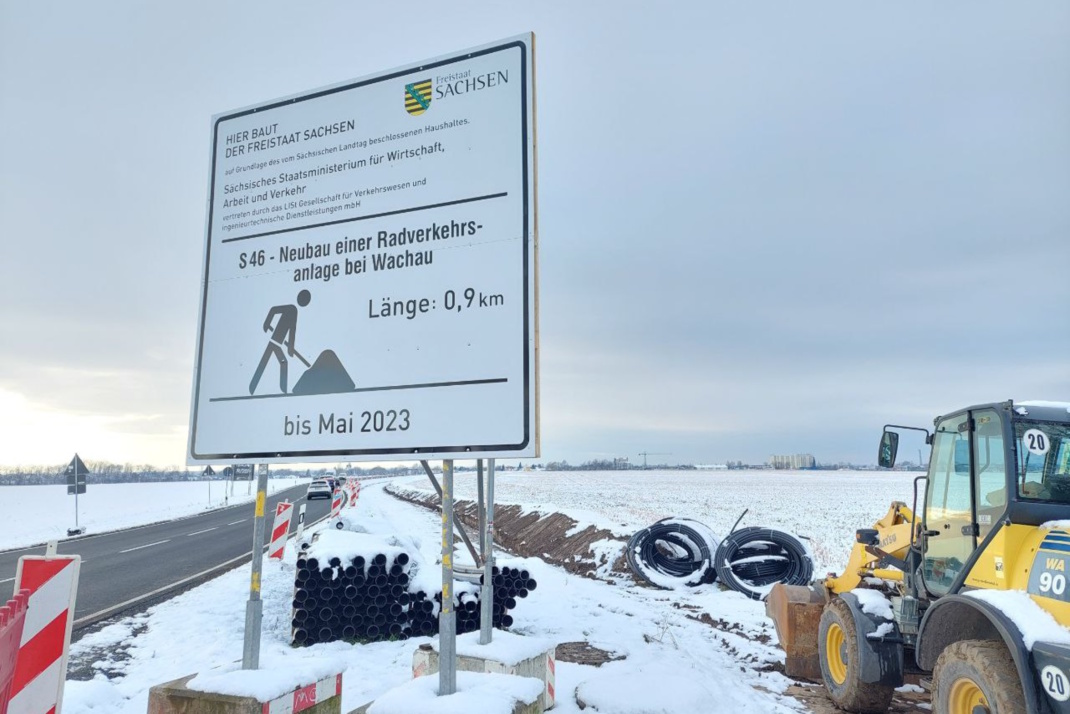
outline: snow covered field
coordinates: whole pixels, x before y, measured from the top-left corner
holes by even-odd
[[[664,591],[581,578],[534,559],[523,560],[539,587],[517,605],[513,631],[560,643],[584,641],[623,658],[597,667],[559,661],[557,669],[558,713],[579,712],[576,691],[601,711],[618,714],[708,712],[767,713],[807,711],[804,705],[784,693],[790,681],[772,669],[783,658],[762,604],[714,587]],[[500,473],[496,500],[546,512],[559,511],[626,536],[664,516],[677,515],[699,519],[725,534],[745,507],[750,509],[743,524],[771,526],[809,536],[818,559],[817,573],[840,566],[849,554],[855,528],[867,526],[884,513],[892,499],[910,500],[912,474],[864,472],[645,472],[619,473]],[[249,574],[247,565],[161,605],[87,635],[72,646],[72,675],[82,681],[67,681],[65,712],[104,714],[145,712],[150,686],[196,672],[212,674],[239,667]],[[264,620],[261,667],[313,671],[332,664],[344,670],[343,711],[349,711],[410,680],[413,651],[429,638],[351,646],[340,642],[297,649],[288,646],[296,554],[290,549],[284,564],[266,563],[263,580]],[[355,514],[358,521],[419,538],[424,559],[433,564],[439,555],[439,516],[388,496],[380,482],[366,482]],[[474,476],[460,473],[455,489],[461,498],[474,496]],[[394,482],[423,489],[426,479],[405,477]]]
[[[580,711],[574,697],[578,686],[601,711],[628,714],[639,712],[724,712],[765,714],[803,710],[798,702],[781,694],[789,680],[764,666],[781,658],[770,640],[772,629],[764,617],[762,606],[735,593],[709,589],[675,592],[618,586],[575,576],[531,558],[523,562],[539,585],[515,610],[515,632],[560,642],[585,641],[625,658],[599,667],[559,662],[557,668],[558,704],[554,711],[563,714]],[[170,601],[84,637],[72,647],[72,671],[91,669],[97,673],[90,681],[68,681],[63,708],[67,713],[144,713],[151,685],[210,668],[234,668],[240,658],[249,573],[245,566]],[[411,679],[412,652],[428,638],[353,646],[336,642],[296,650],[288,647],[295,555],[291,550],[283,564],[266,563],[263,581],[265,608],[261,667],[310,667],[330,660],[345,668],[343,711],[350,711]],[[393,522],[395,527],[421,539],[424,557],[433,563],[438,556],[440,520],[435,514],[393,499],[377,483],[366,485],[356,511],[360,518]],[[713,628],[695,619],[708,617],[724,623]]]
[[[918,472],[839,471],[648,471],[501,472],[496,475],[495,501],[500,504],[516,504],[541,513],[563,512],[585,524],[593,524],[625,537],[667,516],[691,517],[708,525],[719,538],[727,534],[745,509],[749,509],[740,526],[768,527],[808,537],[815,557],[815,575],[843,568],[854,544],[855,530],[869,527],[886,512],[894,499],[912,503],[913,481]],[[458,473],[455,478],[455,496],[460,499],[476,498],[475,474]],[[424,476],[397,481],[407,487],[430,492],[432,488]]]
[[[79,522],[90,534],[147,524],[195,514],[210,508],[218,508],[224,505],[225,482],[158,482],[134,484],[90,484],[85,494],[79,495]],[[0,532],[0,550],[32,545],[55,539],[66,539],[66,529],[74,526],[74,496],[67,496],[65,484],[44,486],[0,486],[0,516],[5,526]],[[250,492],[248,482],[234,484],[234,495],[229,497],[229,504],[251,501],[255,496],[255,482]],[[274,493],[307,480],[300,478],[269,479],[269,493]]]

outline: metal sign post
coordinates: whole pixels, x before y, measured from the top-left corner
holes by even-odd
[[[67,478],[67,494],[75,496],[75,527],[72,529],[68,529],[68,535],[76,535],[81,534],[82,530],[79,524],[79,508],[78,495],[86,492],[88,469],[77,453],[76,453],[66,468],[64,474]]]
[[[439,696],[456,693],[456,615],[453,605],[453,555],[454,537],[453,533],[454,505],[453,495],[454,483],[453,460],[444,460],[442,470],[442,549],[441,553],[442,571],[442,598],[439,620],[440,645],[439,684]]]
[[[208,481],[208,496],[209,508],[212,502],[211,497],[211,481],[215,474],[215,470],[209,465],[204,468],[203,475]]]
[[[479,553],[481,558],[485,558],[486,552],[486,547],[484,539],[485,521],[484,478],[484,464],[483,459],[477,459],[477,505],[478,523],[477,538],[479,545]],[[478,567],[481,561],[475,561]]]
[[[484,544],[484,571],[482,588],[480,600],[481,608],[480,636],[479,641],[481,645],[490,644],[492,640],[493,624],[493,578],[494,556],[493,531],[495,459],[489,459],[487,471],[485,530],[480,539]]]
[[[261,464],[259,468],[257,491],[254,519],[250,597],[247,604],[242,665],[242,669],[258,669],[263,605],[260,597],[265,525],[265,509],[268,474],[268,464]]]

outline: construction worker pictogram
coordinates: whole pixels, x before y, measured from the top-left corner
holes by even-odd
[[[264,332],[272,332],[271,337],[252,379],[249,386],[250,395],[254,393],[271,357],[275,357],[279,361],[280,379],[280,390],[284,393],[288,393],[288,367],[287,352],[290,357],[297,356],[308,368],[312,365],[295,349],[296,327],[298,306],[305,307],[310,303],[311,295],[308,290],[301,290],[297,297],[297,306],[290,304],[273,306],[269,311],[263,325]],[[271,325],[277,315],[278,321]]]

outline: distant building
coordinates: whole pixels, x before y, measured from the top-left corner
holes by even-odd
[[[814,469],[816,465],[816,461],[814,456],[810,454],[796,454],[792,455],[772,455],[767,462],[770,468],[784,470]]]
[[[728,468],[727,464],[696,464],[695,467],[698,470],[727,470]]]

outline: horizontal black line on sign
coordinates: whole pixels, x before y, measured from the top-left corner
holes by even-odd
[[[357,388],[350,391],[321,394],[309,394],[305,395],[288,393],[212,398],[208,400],[212,402],[220,402],[290,397],[311,396],[328,396],[332,394],[345,394],[367,392],[388,391],[427,388],[431,388],[504,383],[508,381],[507,377],[487,379],[413,384]]]
[[[237,237],[223,239],[220,243],[226,243],[245,240],[279,234],[293,232],[321,227],[402,214],[498,198],[508,196],[507,192],[503,192],[475,197],[419,206],[344,219],[277,230]]]

